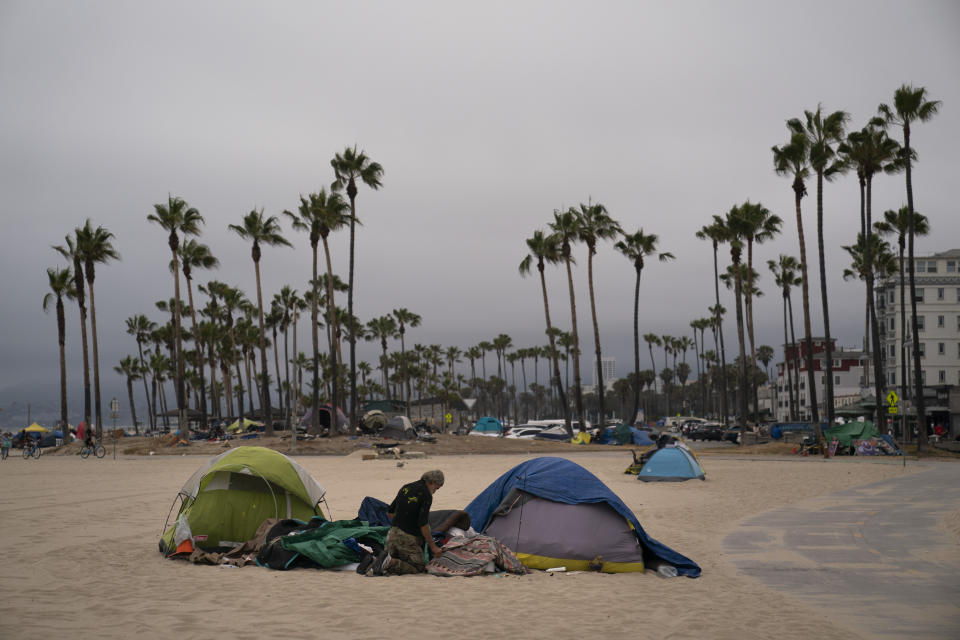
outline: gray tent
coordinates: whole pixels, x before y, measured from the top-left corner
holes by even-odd
[[[417,434],[410,420],[405,416],[393,416],[386,424],[380,432],[380,436],[385,439],[402,440],[413,440],[417,438]]]

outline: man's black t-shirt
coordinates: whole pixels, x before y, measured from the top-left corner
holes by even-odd
[[[419,480],[403,486],[399,491],[393,502],[388,506],[388,513],[393,514],[392,525],[399,528],[409,534],[422,539],[421,527],[428,523],[428,517],[432,501],[432,495],[424,481]]]

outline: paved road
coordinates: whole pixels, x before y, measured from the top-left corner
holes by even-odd
[[[960,509],[960,463],[924,463],[920,472],[816,498],[750,518],[724,540],[725,552],[741,573],[756,578],[784,595],[783,601],[765,603],[772,608],[788,606],[791,600],[810,606],[868,638],[960,638],[960,544],[937,527],[939,519]]]

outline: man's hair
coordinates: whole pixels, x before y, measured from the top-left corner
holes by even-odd
[[[421,476],[421,480],[426,483],[434,484],[441,487],[444,483],[444,476],[442,471],[438,470],[432,470],[426,472]]]

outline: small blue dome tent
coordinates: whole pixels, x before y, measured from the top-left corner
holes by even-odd
[[[488,416],[485,416],[478,419],[475,425],[471,431],[471,433],[481,435],[498,436],[502,434],[503,430],[502,423],[496,418]]]
[[[638,475],[638,479],[642,481],[682,481],[695,478],[705,480],[705,474],[693,454],[684,447],[668,446],[656,451],[646,462]]]

